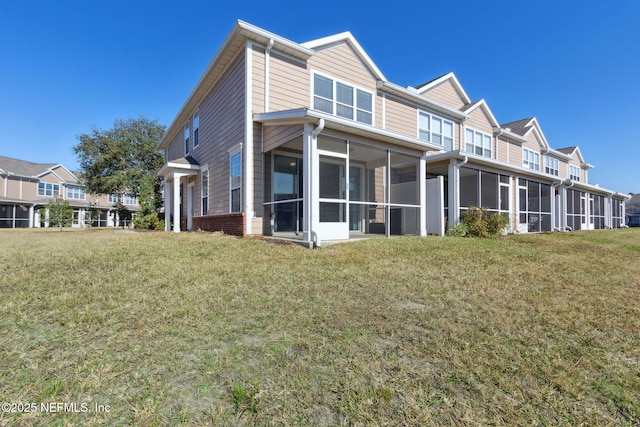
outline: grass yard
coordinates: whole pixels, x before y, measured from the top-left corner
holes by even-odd
[[[617,230],[513,236],[482,240],[458,238],[410,237],[361,241],[315,250],[269,242],[202,233],[117,233],[112,230],[1,230],[0,239],[0,402],[7,402],[0,414],[2,426],[133,425],[304,425],[369,425],[640,426],[640,229]]]

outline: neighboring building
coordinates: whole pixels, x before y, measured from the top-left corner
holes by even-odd
[[[42,227],[48,226],[47,216],[41,217],[39,211],[52,199],[60,197],[68,201],[74,211],[72,227],[97,226],[115,226],[118,221],[114,207],[114,203],[118,201],[118,195],[98,195],[87,194],[84,186],[76,175],[60,164],[41,164],[0,156],[0,228],[19,228]],[[136,198],[125,198],[124,202],[128,209],[132,211],[140,210]]]
[[[627,225],[631,227],[640,227],[640,194],[632,194],[630,199],[626,205],[626,209]]]
[[[500,125],[484,100],[471,101],[452,72],[414,88],[405,88],[388,81],[349,32],[299,44],[239,20],[172,122],[159,146],[165,152],[165,164],[158,173],[165,178],[165,210],[173,214],[173,230],[219,230],[238,235],[257,234],[294,237],[319,246],[324,240],[345,240],[365,234],[404,235],[444,234],[447,226],[459,223],[461,212],[472,206],[487,207],[490,211],[509,213],[511,231],[523,232],[618,227],[624,225],[624,204],[628,196],[588,184],[588,165],[577,147],[552,149],[535,117]]]

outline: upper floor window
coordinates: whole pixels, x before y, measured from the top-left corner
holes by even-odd
[[[572,165],[570,165],[570,179],[574,181],[580,181],[580,168],[576,166]]]
[[[59,184],[40,182],[38,184],[38,196],[56,197],[60,197],[60,186]]]
[[[230,212],[241,212],[241,152],[238,151],[230,155]]]
[[[190,148],[190,140],[189,142],[190,134],[190,130],[188,126],[185,126],[184,131],[184,137],[185,151],[185,155],[189,154]]]
[[[116,193],[113,193],[108,195],[108,202],[111,203],[118,203],[122,200],[121,199],[120,195]]]
[[[557,176],[559,175],[559,160],[551,157],[546,156],[548,157],[545,157],[545,173]]]
[[[68,186],[67,187],[67,199],[85,200],[85,190],[83,187],[70,185]]]
[[[445,150],[449,151],[453,150],[453,122],[441,118],[421,111],[419,112],[418,129],[418,138],[430,142],[443,146]]]
[[[137,205],[138,203],[137,196],[126,194],[124,198],[124,203],[127,205]]]
[[[474,154],[485,157],[491,158],[492,154],[492,150],[491,143],[492,139],[490,135],[471,129],[467,128],[465,132],[465,148],[466,152]]]
[[[332,79],[318,74],[314,74],[314,109],[367,124],[372,124],[373,120],[373,97],[372,93]]]
[[[193,144],[194,150],[199,144],[199,112],[196,112],[193,117]]]
[[[523,148],[523,167],[528,168],[532,170],[539,171],[540,169],[540,153],[530,150],[526,148]]]

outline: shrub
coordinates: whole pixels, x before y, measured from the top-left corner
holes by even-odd
[[[462,219],[462,223],[466,228],[466,235],[476,237],[485,237],[498,235],[506,228],[509,222],[508,214],[504,213],[491,213],[485,208],[471,207],[461,215]]]
[[[462,224],[458,224],[451,227],[447,230],[447,234],[448,236],[457,237],[463,237],[467,234],[467,229],[466,225],[461,223]]]
[[[164,223],[163,219],[161,219],[157,213],[152,213],[144,216],[139,217],[134,220],[134,224],[135,228],[143,229],[156,230],[164,230]]]

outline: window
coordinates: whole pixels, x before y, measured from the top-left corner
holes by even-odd
[[[559,175],[559,160],[551,157],[546,156],[548,157],[545,157],[545,173],[557,176]]]
[[[465,148],[467,153],[470,153],[485,157],[491,158],[491,136],[475,130],[467,128],[465,134]]]
[[[450,151],[453,150],[453,122],[441,118],[421,111],[419,112],[418,127],[418,138],[427,141],[443,146],[446,151]]]
[[[127,205],[138,205],[137,196],[126,194],[124,198],[124,203]]]
[[[373,114],[373,97],[372,93],[354,87],[345,83],[336,81],[330,78],[314,74],[314,95],[313,99],[314,109],[367,124],[372,124]]]
[[[189,154],[190,144],[189,139],[190,135],[190,131],[188,126],[185,126],[184,133],[185,151],[185,155]]]
[[[121,200],[120,195],[115,193],[113,193],[108,195],[108,202],[111,203],[119,203]]]
[[[574,181],[580,181],[580,169],[577,167],[573,165],[570,165],[570,179]]]
[[[539,171],[540,169],[540,153],[530,150],[526,148],[523,148],[523,167],[528,168],[532,170]]]
[[[85,191],[83,187],[69,185],[68,187],[67,185],[67,199],[85,200]]]
[[[194,150],[199,144],[199,114],[200,113],[196,112],[193,117],[193,144]]]
[[[230,156],[230,212],[241,212],[241,152],[236,152]]]
[[[203,170],[201,177],[201,185],[202,207],[202,215],[208,215],[208,197],[209,177],[208,170]]]
[[[60,185],[58,184],[39,182],[38,185],[38,196],[56,197],[60,197]]]

